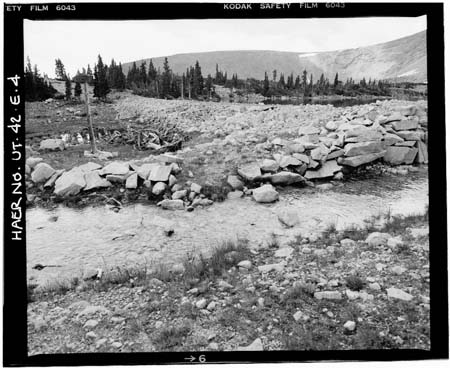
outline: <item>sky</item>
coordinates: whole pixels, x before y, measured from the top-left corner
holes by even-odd
[[[426,29],[426,16],[420,17],[394,17],[306,19],[229,19],[177,20],[111,21],[24,21],[24,56],[29,56],[33,65],[37,64],[39,71],[54,78],[55,58],[61,59],[68,73],[73,76],[76,71],[89,63],[92,67],[100,53],[104,62],[109,64],[112,58],[123,63],[140,59],[184,53],[229,50],[267,50],[301,52],[311,52],[329,51],[366,46],[390,41],[422,31]]]

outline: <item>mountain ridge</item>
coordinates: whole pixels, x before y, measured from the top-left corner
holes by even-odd
[[[282,72],[286,76],[292,73],[296,76],[306,69],[309,74],[313,74],[314,79],[318,79],[322,73],[331,81],[338,72],[340,81],[349,78],[356,80],[364,78],[384,79],[414,82],[427,82],[426,30],[409,36],[379,44],[342,50],[319,52],[298,52],[267,50],[248,50],[214,51],[195,53],[183,53],[159,57],[142,59],[135,61],[138,67],[144,60],[148,64],[151,59],[156,68],[162,68],[164,58],[167,57],[171,69],[177,74],[181,74],[198,60],[204,76],[210,74],[214,77],[216,65],[230,77],[237,72],[238,78],[250,78],[263,79],[266,71],[272,80],[272,70],[277,70],[277,80]],[[122,64],[125,74],[132,65],[133,61]]]

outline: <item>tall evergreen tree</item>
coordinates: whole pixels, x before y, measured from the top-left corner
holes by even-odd
[[[65,80],[66,78],[66,73],[65,68],[61,60],[56,58],[55,63],[56,64],[55,69],[56,79],[61,80]]]
[[[164,61],[163,67],[162,82],[162,96],[165,97],[169,95],[171,82],[171,72],[168,61],[167,56]]]
[[[72,94],[72,87],[71,80],[69,75],[67,75],[65,81],[65,97],[68,101],[71,98]]]
[[[74,92],[74,96],[78,98],[81,96],[82,92],[82,90],[81,85],[79,81],[78,80],[75,84]]]
[[[334,88],[336,89],[339,83],[338,74],[339,73],[336,73],[333,85]]]
[[[265,72],[265,74],[263,86],[263,95],[266,96],[269,94],[270,86],[269,80],[267,72]]]
[[[94,97],[97,97],[102,100],[106,100],[105,99],[110,90],[107,79],[107,68],[103,63],[102,59],[100,55],[98,55],[98,61],[94,68]]]
[[[201,70],[198,60],[197,60],[195,64],[194,71],[193,90],[194,88],[195,95],[198,96],[202,95],[204,86],[204,81]]]

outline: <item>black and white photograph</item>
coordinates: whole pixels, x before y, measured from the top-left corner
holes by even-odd
[[[11,292],[13,259],[20,253],[24,297],[23,334],[27,358],[68,357],[79,354],[176,353],[178,363],[208,363],[215,353],[236,354],[233,361],[248,354],[290,352],[300,361],[309,353],[345,353],[360,352],[413,353],[419,359],[437,350],[432,333],[433,296],[444,309],[440,329],[445,332],[438,356],[448,358],[447,256],[443,82],[435,73],[443,62],[443,44],[432,45],[430,37],[439,42],[439,25],[430,18],[433,9],[442,15],[442,5],[415,11],[415,4],[397,4],[394,15],[378,12],[345,16],[353,5],[347,3],[209,4],[214,11],[190,18],[202,4],[191,4],[190,13],[170,12],[181,4],[165,4],[161,9],[141,2],[134,18],[129,16],[133,4],[116,4],[114,16],[84,16],[93,4],[83,3],[5,5],[4,16],[19,16],[23,42],[15,72],[5,75],[5,176],[13,184],[5,184],[5,245],[5,285]]]

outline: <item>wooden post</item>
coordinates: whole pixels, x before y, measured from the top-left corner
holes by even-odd
[[[89,126],[90,135],[91,147],[92,152],[94,155],[97,151],[95,140],[94,132],[92,122],[90,108],[89,102],[89,98],[87,86],[87,82],[85,79],[84,85],[85,99],[87,111],[87,115]]]

